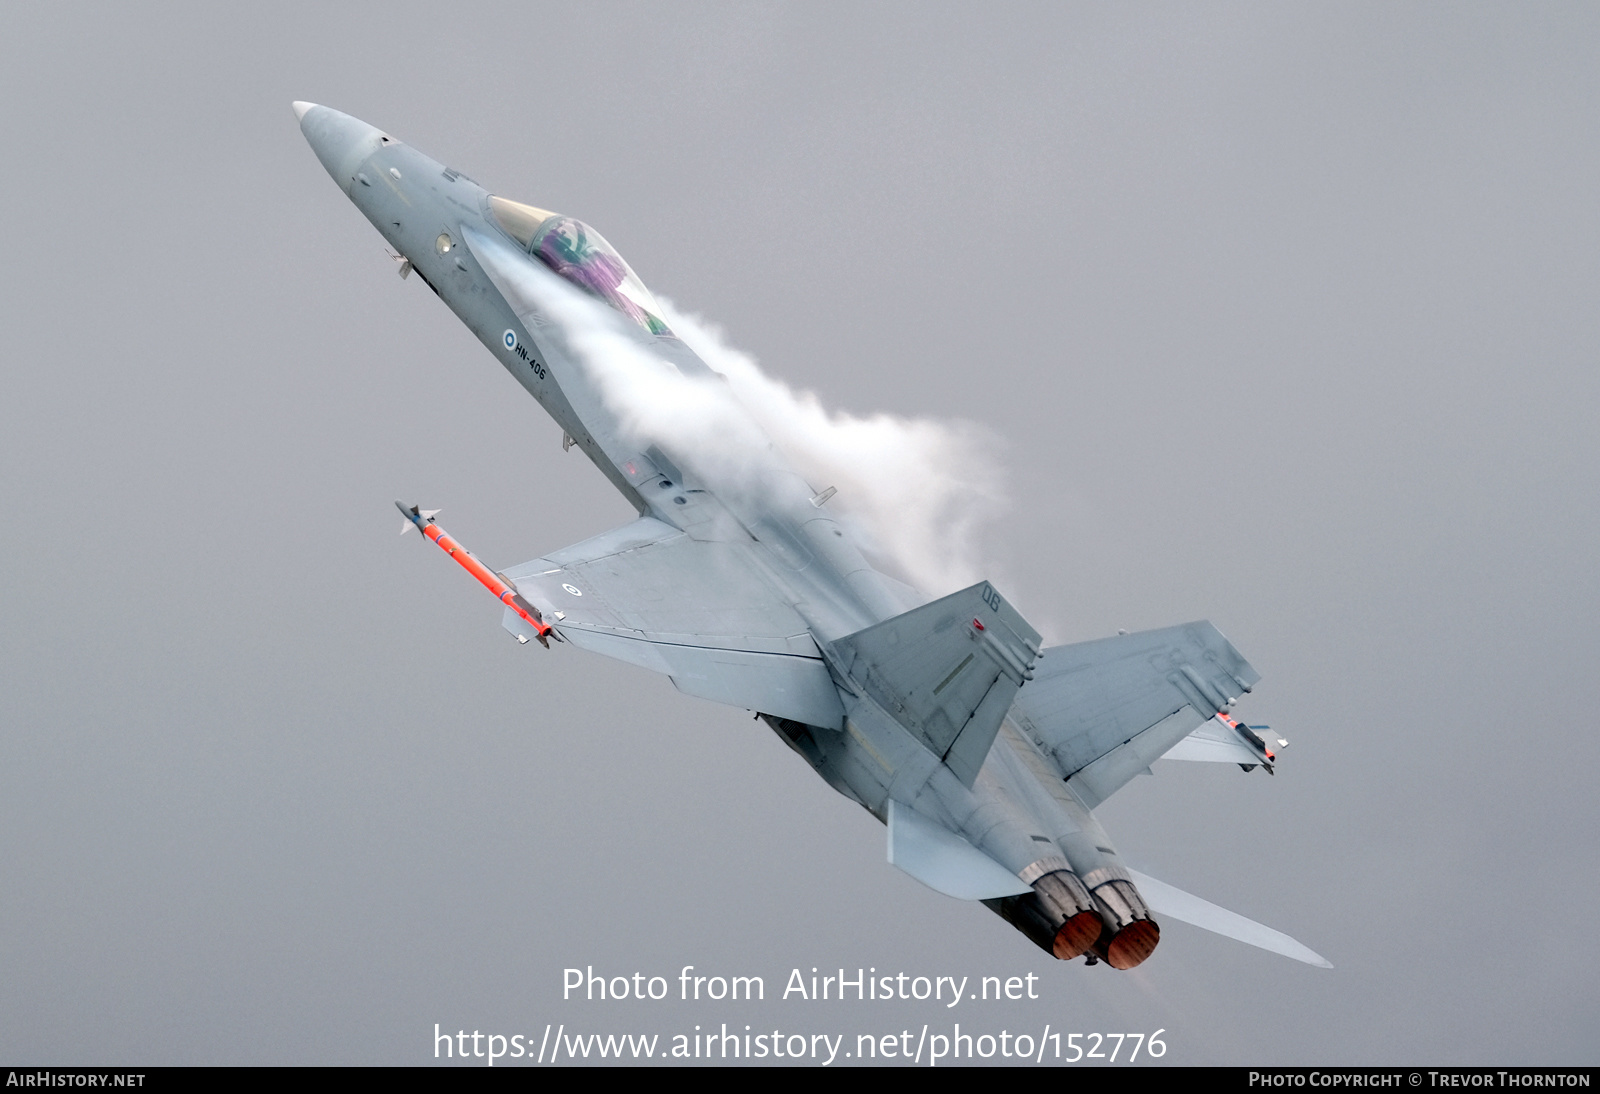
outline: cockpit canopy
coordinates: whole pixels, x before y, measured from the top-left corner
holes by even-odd
[[[505,231],[558,275],[594,296],[599,297],[655,335],[672,336],[672,332],[661,316],[661,308],[621,256],[599,233],[579,220],[492,195],[488,200],[493,217]]]

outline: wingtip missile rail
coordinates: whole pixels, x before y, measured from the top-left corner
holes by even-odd
[[[406,519],[416,526],[423,536],[432,541],[449,555],[486,587],[508,608],[514,612],[532,627],[539,642],[548,650],[550,637],[561,638],[550,625],[545,623],[539,610],[523,598],[511,583],[485,566],[465,548],[446,534],[436,523],[434,516],[440,510],[422,511],[417,505],[408,506],[396,500],[396,505]]]

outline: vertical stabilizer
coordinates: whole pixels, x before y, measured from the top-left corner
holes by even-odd
[[[836,641],[833,646],[841,667],[878,704],[929,748],[970,788],[1019,689],[1029,679],[1040,648],[1041,636],[985,581]]]

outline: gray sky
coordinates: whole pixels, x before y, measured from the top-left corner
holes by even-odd
[[[0,547],[0,1061],[11,1063],[428,1062],[435,1022],[449,1030],[689,1034],[695,1026],[856,1033],[1165,1030],[1169,1063],[1595,1063],[1596,746],[1589,675],[1600,642],[1597,256],[1600,252],[1600,11],[1589,5],[573,5],[301,7],[241,13],[218,7],[17,7],[0,37],[10,254],[0,271],[0,457],[9,530]],[[984,538],[990,574],[1052,641],[1211,618],[1264,674],[1243,712],[1292,740],[1275,779],[1210,765],[1161,765],[1101,809],[1125,856],[1148,872],[1294,935],[1335,962],[1324,972],[1170,923],[1156,956],[1133,974],[1053,962],[986,910],[935,895],[883,863],[883,830],[742,713],[679,696],[664,679],[577,652],[517,647],[498,626],[499,608],[436,553],[396,536],[395,497],[446,507],[444,524],[494,566],[516,563],[620,524],[632,512],[423,285],[397,279],[379,238],[322,171],[288,109],[298,97],[354,113],[508,196],[577,215],[600,228],[653,288],[720,323],[773,374],[845,409],[975,421],[1001,438],[1010,504]],[[777,999],[792,968],[1038,977],[1040,999],[1014,1003],[809,1003]],[[609,975],[762,974],[765,1004],[562,1002],[562,968],[591,965]]]

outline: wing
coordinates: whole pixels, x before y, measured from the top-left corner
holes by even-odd
[[[1031,681],[1019,692],[1010,712],[1014,720],[1038,742],[1091,809],[1220,712],[1261,677],[1212,624],[1202,621],[1044,650]]]
[[[845,715],[836,688],[804,621],[775,591],[744,544],[699,541],[660,521],[648,517],[502,573],[524,597],[545,609],[545,618],[573,645],[668,675],[679,689],[694,696],[820,726],[840,728]],[[508,613],[506,626],[515,633],[522,621]]]

